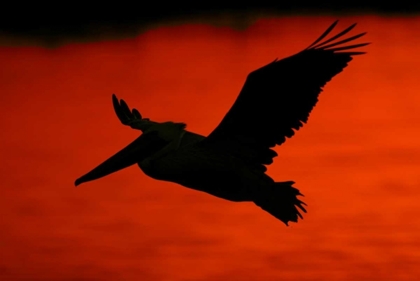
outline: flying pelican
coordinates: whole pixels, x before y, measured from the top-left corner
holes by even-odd
[[[318,100],[318,96],[327,82],[343,70],[355,55],[360,55],[366,53],[352,50],[370,44],[365,43],[343,46],[343,44],[355,40],[367,32],[343,39],[344,35],[354,28],[354,24],[331,38],[321,42],[334,28],[339,21],[335,21],[318,39],[301,52],[281,60],[276,60],[250,73],[237,99],[221,122],[207,137],[185,130],[187,124],[170,122],[159,123],[143,117],[137,109],[130,109],[124,100],[118,100],[116,96],[112,96],[114,109],[119,119],[123,124],[142,131],[141,135],[126,147],[88,173],[76,180],[75,185],[94,180],[137,163],[145,174],[157,180],[173,182],[189,188],[205,192],[217,197],[236,202],[253,202],[287,225],[289,221],[298,222],[298,216],[302,219],[301,211],[306,213],[305,204],[296,197],[303,196],[293,185],[294,181],[276,182],[266,174],[266,166],[272,163],[277,154],[272,148],[283,143],[307,122],[309,115]]]

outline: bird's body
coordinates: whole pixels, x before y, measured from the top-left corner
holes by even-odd
[[[342,36],[352,29],[355,24],[322,43],[318,43],[336,26],[336,21],[313,44],[303,51],[282,60],[277,60],[250,73],[236,101],[222,121],[210,135],[206,137],[185,130],[185,124],[170,122],[159,123],[144,119],[136,109],[130,110],[126,103],[113,96],[114,110],[122,123],[143,131],[142,135],[122,150],[76,181],[76,185],[99,178],[133,164],[138,164],[145,174],[155,179],[172,182],[234,202],[251,201],[286,224],[290,221],[296,222],[298,217],[302,217],[297,208],[305,212],[304,203],[296,198],[300,193],[293,185],[294,181],[276,182],[267,175],[265,165],[269,165],[277,155],[272,148],[283,143],[286,139],[291,137],[306,122],[312,109],[318,101],[318,96],[325,84],[333,77],[344,69],[353,56],[363,54],[362,52],[338,52],[367,45],[367,43],[341,47],[342,44],[361,37],[364,33],[336,42],[333,41]]]
[[[151,157],[138,162],[139,166],[146,175],[157,180],[167,181],[177,183],[190,188],[206,192],[224,199],[234,201],[251,201],[251,197],[246,190],[241,182],[244,179],[241,170],[247,170],[246,166],[243,162],[229,154],[225,153],[216,147],[207,147],[202,142],[206,137],[183,130],[177,124],[170,122],[152,125],[144,135],[144,137],[150,137],[157,139],[163,139],[169,142],[156,151]],[[252,173],[246,173],[243,175],[251,175]]]
[[[252,201],[252,187],[258,187],[263,182],[267,182],[270,178],[263,173],[253,170],[247,166],[239,159],[214,147],[207,147],[199,142],[188,146],[183,146],[163,157],[150,161],[148,165],[143,165],[141,161],[139,165],[145,174],[155,179],[174,182],[190,188],[206,192],[213,195],[227,200],[239,202],[242,201]]]

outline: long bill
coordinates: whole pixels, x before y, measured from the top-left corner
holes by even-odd
[[[167,144],[167,142],[158,137],[156,133],[148,133],[140,136],[127,146],[109,158],[92,170],[86,174],[82,176],[75,181],[75,186],[79,185],[86,182],[95,180],[103,177],[140,162],[144,159],[155,153]]]

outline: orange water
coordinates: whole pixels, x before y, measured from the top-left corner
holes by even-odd
[[[138,133],[120,124],[112,109],[111,94],[115,93],[152,120],[187,122],[189,130],[206,135],[217,125],[235,100],[248,73],[278,58],[291,55],[307,47],[334,21],[335,17],[289,18],[260,20],[244,31],[206,25],[189,25],[164,27],[146,32],[134,39],[85,44],[72,44],[56,49],[1,47],[0,52],[1,166],[0,227],[0,280],[353,280],[417,280],[420,275],[420,98],[419,76],[420,72],[420,18],[386,18],[367,16],[343,18],[339,25],[340,30],[357,21],[358,25],[353,33],[368,31],[365,41],[374,43],[364,48],[369,54],[356,57],[344,71],[327,84],[307,124],[291,139],[276,150],[279,154],[267,172],[277,181],[294,180],[304,195],[309,210],[303,221],[288,227],[251,203],[233,203],[173,184],[149,179],[135,166],[96,181],[74,188],[73,181],[137,137]]]

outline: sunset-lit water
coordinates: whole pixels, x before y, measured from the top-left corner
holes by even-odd
[[[164,27],[148,31],[133,39],[85,44],[72,44],[55,49],[0,47],[0,109],[1,185],[0,208],[0,280],[9,280],[350,280],[418,280],[420,273],[420,93],[420,18],[340,17],[337,32],[357,21],[354,33],[369,32],[357,42],[373,42],[364,48],[368,53],[353,60],[345,70],[328,83],[306,125],[291,139],[276,149],[279,155],[268,169],[268,174],[278,181],[294,180],[304,195],[309,209],[303,220],[288,227],[252,203],[233,203],[171,183],[159,182],[147,177],[135,166],[76,188],[73,181],[138,137],[138,132],[120,124],[112,109],[111,94],[115,93],[152,120],[186,122],[189,130],[206,135],[218,124],[235,100],[249,72],[273,61],[296,53],[311,44],[337,17],[264,19],[242,31],[202,24]]]

